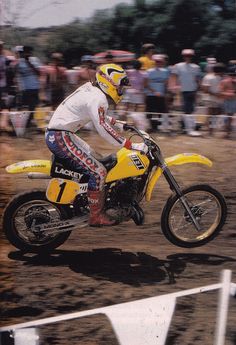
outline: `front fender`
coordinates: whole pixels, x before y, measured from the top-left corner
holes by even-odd
[[[49,160],[28,160],[24,161],[21,161],[10,165],[6,167],[6,171],[9,173],[13,174],[29,172],[35,172],[44,173],[50,175],[51,165],[51,161]]]
[[[178,154],[167,158],[165,159],[165,163],[169,166],[176,165],[180,165],[188,163],[198,163],[202,164],[207,165],[210,167],[212,166],[213,162],[204,156],[198,154],[192,153],[181,153],[183,154]],[[152,175],[150,180],[147,186],[146,193],[145,195],[146,201],[150,201],[151,199],[152,192],[154,188],[155,185],[160,177],[162,173],[162,170],[159,166],[154,172]]]

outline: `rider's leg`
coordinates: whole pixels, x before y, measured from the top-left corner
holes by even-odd
[[[96,191],[92,190],[88,190],[87,195],[88,195],[88,199],[90,210],[90,215],[89,222],[90,226],[106,226],[113,225],[117,222],[115,220],[111,220],[107,214],[105,214],[104,209],[103,211],[105,200],[105,192],[103,188],[102,190],[98,190]]]
[[[105,214],[104,209],[105,198],[104,185],[107,172],[104,166],[91,155],[92,150],[89,145],[73,133],[64,131],[49,131],[46,135],[46,141],[49,148],[56,156],[67,160],[70,166],[80,173],[89,175],[88,190],[87,194],[90,210],[89,224],[92,226],[112,225],[116,222],[110,219],[108,215]]]

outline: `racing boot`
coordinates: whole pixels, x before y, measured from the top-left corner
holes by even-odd
[[[87,194],[88,198],[88,201],[90,209],[89,225],[92,226],[96,227],[103,226],[108,226],[115,225],[116,221],[111,219],[110,217],[103,212],[103,208],[105,200],[105,194],[104,190],[100,191],[92,191],[88,190]]]

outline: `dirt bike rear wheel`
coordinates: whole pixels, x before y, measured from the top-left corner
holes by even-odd
[[[39,225],[62,219],[66,219],[68,216],[65,206],[57,205],[53,204],[46,199],[45,191],[33,190],[16,196],[10,201],[5,210],[3,217],[3,227],[5,235],[8,240],[12,245],[21,250],[27,252],[33,252],[38,253],[51,251],[65,242],[69,236],[71,231],[55,234],[46,235],[39,233],[34,233],[32,230],[32,224]]]
[[[190,248],[202,246],[215,238],[221,230],[225,222],[227,214],[227,206],[223,196],[215,189],[208,185],[202,184],[204,185],[194,185],[187,188],[182,191],[191,210],[200,225],[200,230],[197,230],[182,203],[180,199],[177,195],[171,196],[167,201],[162,213],[161,222],[162,231],[166,238],[172,243],[178,246],[183,247]]]

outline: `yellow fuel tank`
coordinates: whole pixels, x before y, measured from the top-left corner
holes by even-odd
[[[116,166],[109,171],[106,178],[106,182],[111,182],[116,180],[123,179],[129,177],[139,176],[144,174],[146,171],[149,165],[149,160],[146,155],[142,154],[138,151],[132,151],[125,148],[123,148],[117,152],[117,162]]]

